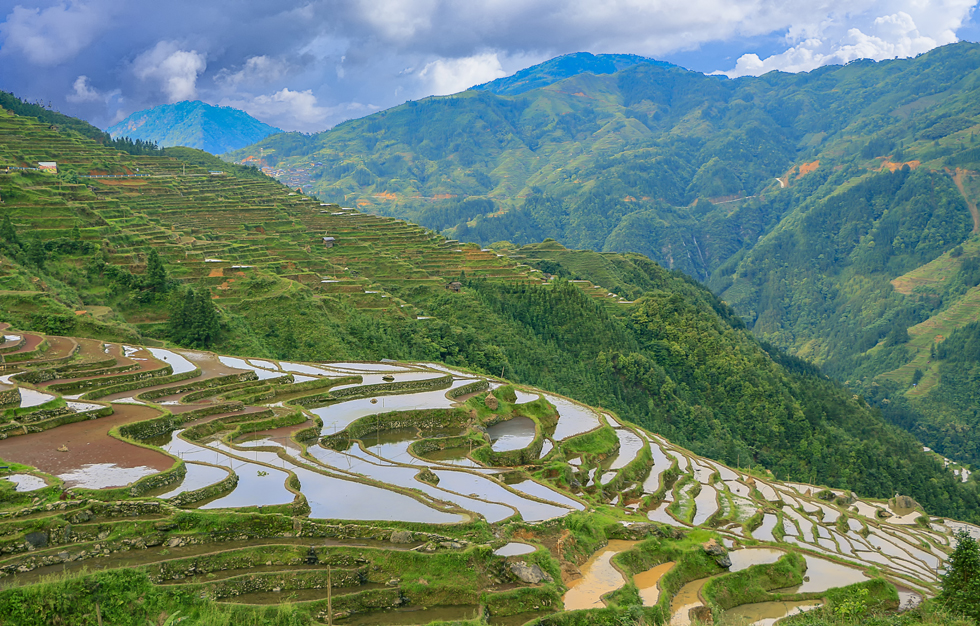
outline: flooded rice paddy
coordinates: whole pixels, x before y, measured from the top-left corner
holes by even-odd
[[[620,552],[629,549],[638,542],[632,541],[613,540],[591,556],[587,562],[580,567],[582,577],[568,583],[568,590],[563,597],[563,602],[566,610],[597,608],[605,606],[600,597],[624,585],[623,575],[611,563],[611,558]]]
[[[414,457],[408,447],[420,438],[459,437],[464,429],[375,431],[341,451],[289,439],[294,432],[322,419],[322,436],[341,432],[359,418],[394,411],[450,408],[457,402],[447,393],[479,378],[440,365],[354,362],[313,364],[218,356],[207,353],[110,344],[105,352],[152,370],[168,363],[178,375],[200,368],[206,377],[252,370],[262,381],[290,374],[298,381],[359,375],[361,382],[346,384],[346,388],[390,382],[418,381],[453,375],[450,388],[354,398],[309,410],[306,424],[253,434],[239,443],[218,437],[192,442],[177,433],[150,442],[187,463],[185,477],[148,495],[170,498],[220,482],[234,472],[239,484],[196,506],[208,509],[285,505],[306,499],[312,519],[374,520],[450,524],[481,516],[493,524],[518,514],[527,522],[542,522],[587,506],[566,492],[530,478],[504,484],[496,475],[507,468],[486,467],[470,457],[470,448],[449,448]],[[724,520],[716,530],[729,540],[750,537],[771,545],[731,551],[732,571],[778,559],[784,552],[773,546],[808,549],[807,580],[794,591],[815,592],[868,579],[862,570],[831,561],[840,557],[878,567],[916,587],[935,583],[950,544],[948,534],[961,527],[980,537],[980,527],[937,519],[929,529],[915,524],[921,510],[892,508],[890,519],[881,519],[877,512],[890,509],[883,503],[859,499],[847,507],[814,498],[823,487],[764,480],[692,454],[651,433],[619,423],[615,417],[553,394],[541,393],[559,412],[558,424],[540,454],[545,456],[564,440],[608,424],[614,428],[619,444],[617,453],[597,461],[584,456],[569,463],[589,469],[576,475],[590,493],[609,488],[618,472],[648,450],[652,461],[649,472],[605,495],[607,504],[656,522],[682,528],[706,525],[716,518]],[[67,487],[106,488],[123,486],[173,466],[173,457],[108,436],[109,429],[162,415],[138,390],[112,402],[113,415],[0,440],[0,459],[30,465],[62,479]],[[564,602],[569,609],[602,606],[601,595],[624,584],[622,575],[611,566],[610,558],[632,542],[612,542],[582,567],[583,578],[573,582]],[[535,439],[535,422],[522,416],[487,428],[493,451],[525,449]],[[704,580],[687,584],[673,601],[671,623],[686,623],[688,609],[701,603],[696,594]],[[635,577],[645,604],[658,601],[657,583],[671,566],[665,563]],[[764,623],[800,606],[764,603],[731,616]],[[32,408],[59,397],[53,393],[20,387],[21,407]],[[394,623],[413,623],[430,615],[420,610],[371,615]],[[20,492],[45,486],[36,475],[6,476]],[[681,474],[659,501],[646,497],[663,491],[665,473],[675,462]],[[499,556],[515,556],[535,550],[533,545],[514,542],[497,550]],[[157,400],[176,413],[201,406],[181,403],[179,394]],[[71,399],[67,406],[75,412],[92,411],[106,405]],[[259,603],[291,595],[284,593],[227,600]],[[750,532],[741,525],[763,509],[761,526]],[[540,398],[534,390],[516,390],[518,404]],[[419,479],[424,468],[439,481],[432,485]],[[848,531],[844,533],[835,524],[846,511]],[[679,522],[666,509],[675,499],[678,512]],[[287,487],[290,475],[299,480],[298,492]],[[0,382],[15,385],[8,373]]]
[[[725,611],[724,616],[726,623],[735,626],[745,625],[762,626],[771,626],[781,619],[823,606],[824,602],[820,600],[804,600],[802,601],[774,602],[767,602],[744,605]]]
[[[487,432],[491,439],[493,449],[498,452],[523,449],[527,447],[532,443],[536,432],[535,423],[527,417],[519,416],[487,428]]]
[[[518,542],[511,542],[499,548],[494,551],[494,554],[500,556],[516,556],[530,553],[536,551],[535,547],[529,544]]]
[[[634,575],[633,580],[638,589],[640,597],[644,606],[654,606],[659,600],[660,595],[659,580],[676,564],[673,562],[666,562],[643,572]]]
[[[11,482],[15,485],[15,491],[20,492],[28,492],[43,488],[47,486],[46,482],[43,478],[29,474],[12,474],[6,476],[0,477],[4,480]]]

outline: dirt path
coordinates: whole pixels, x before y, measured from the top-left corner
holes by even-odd
[[[963,176],[968,172],[958,167],[953,178],[954,182],[964,199],[970,211],[974,225],[972,233],[980,233],[980,211],[978,211],[977,205],[968,198],[963,181]]]

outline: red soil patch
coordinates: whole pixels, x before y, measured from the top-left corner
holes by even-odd
[[[389,192],[380,192],[382,193],[372,195],[374,197],[379,198],[384,200],[388,200],[392,201],[397,200],[397,196],[393,193]]]
[[[127,443],[109,436],[108,432],[113,427],[160,416],[160,411],[147,406],[131,405],[113,405],[115,413],[106,417],[69,424],[39,433],[10,437],[0,441],[0,457],[6,461],[31,465],[46,473],[57,475],[78,469],[87,464],[112,463],[121,467],[133,467],[146,466],[161,472],[173,466],[173,460],[164,454]],[[69,452],[60,452],[56,449],[64,444]]]
[[[48,349],[43,353],[42,358],[24,362],[23,364],[29,364],[42,363],[45,361],[69,356],[76,346],[76,342],[72,339],[67,337],[48,336]]]
[[[216,268],[211,270],[208,276],[209,277],[223,277],[224,272],[223,268]]]
[[[797,175],[798,179],[812,172],[817,170],[820,164],[820,160],[815,160],[814,162],[801,164],[799,167],[799,172]]]
[[[914,170],[921,164],[919,160],[914,160],[902,163],[898,162],[898,163],[885,160],[882,165],[881,170],[887,169],[891,172],[895,172],[896,170],[901,169],[904,165],[908,165],[910,169]]]
[[[78,316],[86,314],[88,312],[85,310],[78,310],[74,312],[76,316]]]
[[[24,333],[25,343],[22,347],[15,351],[6,353],[8,355],[34,351],[40,345],[44,336]]]

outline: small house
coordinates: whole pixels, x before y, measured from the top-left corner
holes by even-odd
[[[463,286],[461,282],[457,281],[454,281],[449,283],[446,287],[446,289],[456,293],[460,292]]]
[[[44,162],[38,162],[38,170],[48,173],[58,173],[57,163],[52,161],[46,161]]]
[[[335,245],[336,239],[331,236],[322,236],[322,242],[325,248],[331,248]]]

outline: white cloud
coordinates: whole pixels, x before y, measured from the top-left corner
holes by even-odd
[[[330,106],[322,106],[311,90],[295,91],[285,88],[274,93],[248,97],[225,98],[219,104],[243,109],[256,118],[285,130],[293,130],[305,132],[319,132],[344,119],[366,115],[381,109],[374,105],[351,102]]]
[[[503,68],[497,53],[486,52],[476,55],[462,58],[448,59],[439,59],[426,64],[418,74],[426,86],[426,95],[445,95],[459,92],[478,84],[484,83],[507,75]]]
[[[289,65],[285,61],[264,55],[248,57],[241,70],[234,72],[223,68],[216,76],[217,81],[228,86],[234,87],[244,84],[268,84],[282,79],[289,72]]]
[[[196,82],[198,77],[207,67],[205,55],[194,50],[189,51],[181,49],[175,42],[159,41],[155,47],[138,56],[133,63],[134,74],[143,81],[155,81],[171,103],[195,98],[197,93]]]
[[[99,10],[81,2],[61,2],[42,10],[37,8],[25,8],[20,5],[15,6],[0,25],[0,51],[7,53],[20,53],[32,64],[44,66],[56,65],[71,59],[90,44],[109,25],[108,11]]]
[[[111,97],[118,96],[120,92],[118,89],[107,93],[104,93],[92,87],[89,83],[88,77],[80,74],[73,84],[73,91],[66,96],[67,101],[73,103],[98,102],[108,102]]]
[[[359,4],[364,20],[386,39],[394,41],[407,41],[416,36],[428,33],[432,27],[432,20],[437,10],[441,8],[435,0],[361,0]]]
[[[844,64],[857,59],[865,58],[877,60],[911,57],[928,51],[936,47],[957,41],[956,31],[974,8],[974,0],[946,0],[943,7],[917,0],[908,1],[873,7],[858,14],[838,14],[817,22],[802,22],[794,24],[787,36],[789,46],[784,52],[762,59],[756,54],[746,54],[739,58],[732,70],[720,72],[731,77],[762,74],[774,70],[790,72],[808,71],[827,64]]]

